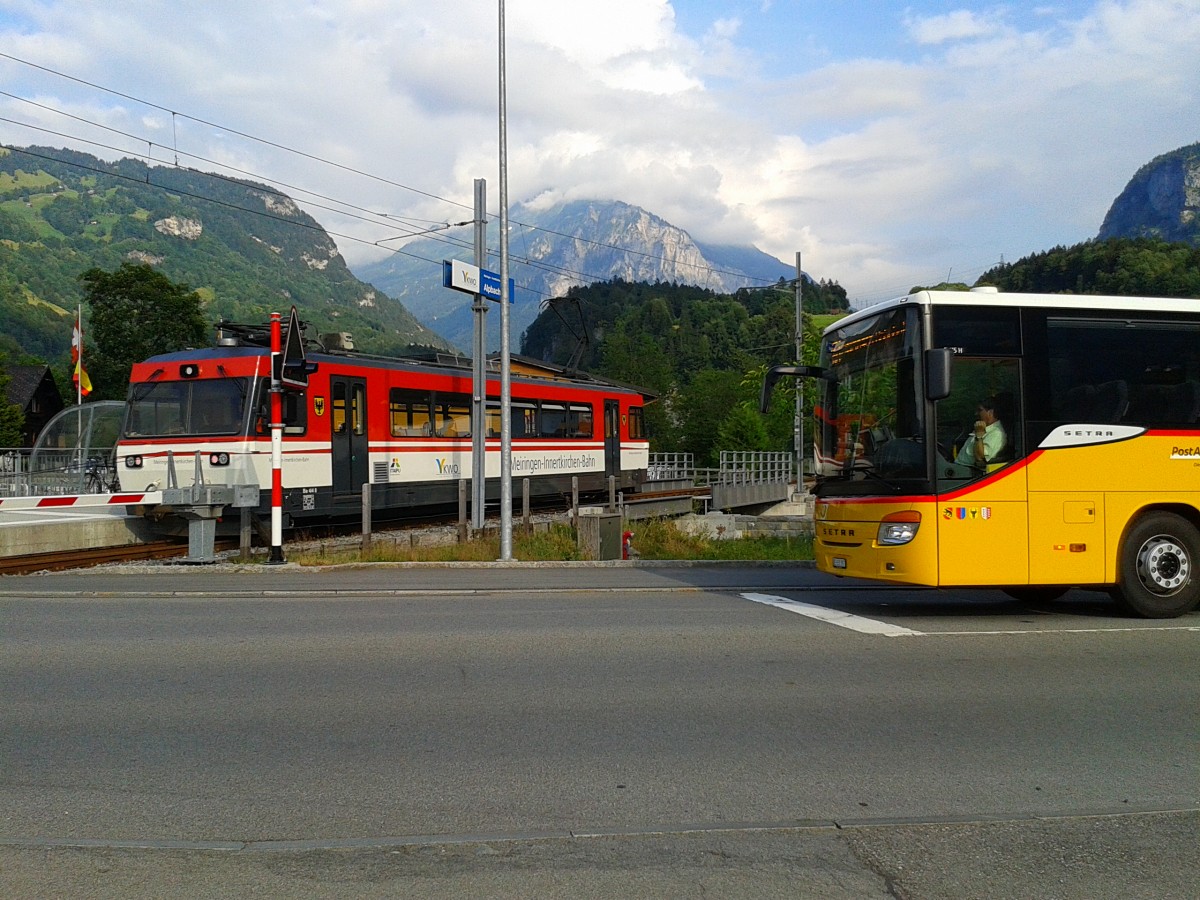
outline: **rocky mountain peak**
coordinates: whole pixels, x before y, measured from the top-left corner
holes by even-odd
[[[1129,237],[1152,237],[1174,242],[1185,242],[1200,246],[1200,143],[1195,143],[1160,156],[1140,168],[1113,203],[1105,217],[1098,238],[1103,239]]]

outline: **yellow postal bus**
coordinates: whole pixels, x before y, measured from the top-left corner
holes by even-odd
[[[1149,617],[1175,617],[1196,608],[1200,595],[1200,350],[1200,300],[1000,293],[987,288],[966,292],[921,292],[869,307],[840,320],[824,331],[819,366],[775,366],[762,386],[764,409],[773,385],[782,376],[811,377],[822,387],[815,408],[815,555],[822,572],[928,586],[1001,588],[1016,597],[1052,599],[1074,586],[1104,587],[1126,612]]]

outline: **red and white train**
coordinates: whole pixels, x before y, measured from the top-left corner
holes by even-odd
[[[317,365],[305,391],[285,394],[282,468],[284,521],[292,526],[360,514],[363,484],[371,484],[371,505],[376,514],[400,514],[457,505],[460,480],[472,477],[471,403],[472,381],[470,361],[379,358],[346,350],[345,336],[326,335],[306,360]],[[270,327],[219,324],[216,347],[158,355],[133,367],[116,462],[122,492],[168,487],[168,455],[172,453],[178,488],[193,484],[197,450],[205,483],[260,486],[260,513],[271,509]],[[511,366],[511,440],[513,481],[529,477],[531,497],[570,496],[574,476],[582,494],[606,491],[613,475],[619,490],[637,490],[646,475],[649,453],[642,408],[653,397],[635,389],[514,359]],[[489,370],[486,409],[486,494],[489,502],[500,499],[501,410],[499,372]]]

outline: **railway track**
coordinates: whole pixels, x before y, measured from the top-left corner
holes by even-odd
[[[15,575],[93,567],[113,563],[169,559],[186,556],[189,550],[186,538],[110,547],[81,548],[5,557],[0,557],[0,575]],[[356,523],[339,523],[294,530],[285,538],[285,545],[319,542],[323,538],[356,534],[360,525]],[[417,517],[386,520],[375,524],[375,533],[381,536],[389,532],[454,525],[456,517],[448,515],[424,515]],[[625,499],[627,503],[681,496],[697,496],[709,493],[711,488],[684,488],[631,495]],[[230,538],[218,538],[214,549],[219,551],[238,547],[238,540]],[[564,512],[570,508],[560,503],[538,504],[538,511],[543,513],[548,509]]]
[[[169,541],[159,541],[148,543],[111,547],[74,549],[22,555],[0,558],[0,575],[14,575],[92,567],[111,563],[163,559],[186,556],[188,549],[187,542]]]

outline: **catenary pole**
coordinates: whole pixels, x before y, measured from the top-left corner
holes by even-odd
[[[501,527],[500,560],[512,560],[512,457],[511,434],[511,379],[509,291],[507,153],[506,112],[505,9],[504,0],[498,0],[499,4],[499,193],[501,343],[501,504]]]
[[[487,302],[480,292],[475,296],[472,308],[474,321],[473,344],[472,455],[472,527],[477,530],[483,529],[485,522],[486,484],[486,385],[487,374],[486,357],[486,324]],[[486,231],[486,179],[474,179],[475,222],[474,243],[475,265],[482,270],[487,265]]]

